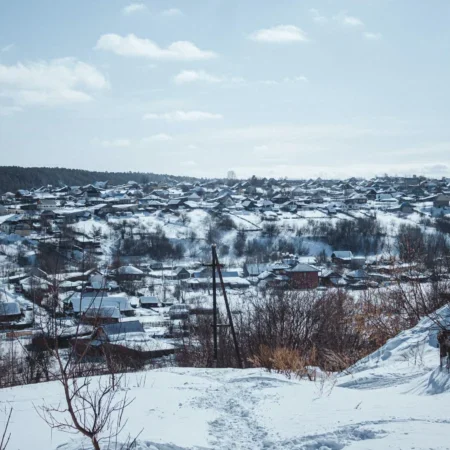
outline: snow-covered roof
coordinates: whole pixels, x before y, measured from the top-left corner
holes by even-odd
[[[123,275],[143,275],[144,273],[143,271],[133,266],[129,265],[125,266],[123,266],[118,268],[117,270],[118,274]]]
[[[115,296],[82,297],[79,293],[70,298],[70,303],[71,301],[73,307],[73,311],[77,313],[86,311],[91,308],[96,309],[100,307],[107,306],[117,307],[120,312],[132,311],[133,309],[127,297]]]
[[[115,306],[101,306],[97,308],[90,308],[86,311],[85,312],[85,316],[89,318],[110,318],[119,319],[121,315],[119,309]]]
[[[364,279],[368,277],[368,273],[361,269],[359,269],[348,273],[347,276],[347,277],[355,279]]]
[[[306,264],[300,263],[296,265],[296,266],[289,270],[289,272],[305,273],[306,272],[319,272],[319,271],[316,267]]]
[[[21,312],[19,304],[15,302],[0,302],[0,316],[12,316],[21,314]]]
[[[333,257],[340,259],[352,259],[353,257],[353,255],[351,251],[334,251],[332,254]]]
[[[143,296],[141,297],[140,298],[140,303],[143,304],[151,304],[158,303],[159,301],[158,297],[154,296]]]

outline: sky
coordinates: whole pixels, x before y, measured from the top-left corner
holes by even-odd
[[[252,176],[300,178],[419,174],[434,177],[450,176],[450,1],[444,0],[239,0],[0,0],[0,165],[52,166],[113,171],[140,171],[204,177],[224,177],[232,169],[240,179]]]

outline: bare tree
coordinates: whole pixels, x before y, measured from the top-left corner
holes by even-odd
[[[122,398],[117,398],[117,378],[113,383],[112,376],[98,377],[94,383],[94,378],[88,377],[81,379],[68,377],[64,372],[60,379],[64,392],[64,402],[55,406],[46,404],[35,408],[39,415],[52,429],[57,429],[69,433],[79,433],[88,438],[91,442],[95,450],[101,450],[100,445],[102,441],[113,439],[119,435],[126,425],[127,421],[123,417],[124,411],[134,400],[128,400],[126,393]]]
[[[1,437],[0,446],[0,450],[6,450],[7,447],[9,443],[11,435],[8,431],[11,417],[13,409],[11,408],[10,408],[8,413],[7,414],[7,418],[3,433]]]

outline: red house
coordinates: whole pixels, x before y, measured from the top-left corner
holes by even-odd
[[[290,278],[291,283],[294,288],[301,289],[315,289],[319,284],[319,270],[310,265],[300,263],[288,271],[286,271],[286,275]]]

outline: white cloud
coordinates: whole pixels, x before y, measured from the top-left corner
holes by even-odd
[[[180,60],[184,61],[195,60],[205,60],[217,57],[217,54],[211,51],[206,51],[199,49],[194,43],[187,41],[178,41],[171,44],[166,48],[162,48],[152,41],[144,38],[140,38],[133,34],[126,36],[122,36],[115,34],[105,34],[100,37],[95,48],[101,50],[109,51],[121,56],[134,57],[141,57],[160,60]]]
[[[6,87],[2,95],[13,99],[16,105],[20,106],[31,105],[39,105],[54,106],[62,104],[86,102],[92,100],[90,92],[107,89],[109,84],[104,75],[92,66],[74,58],[65,58],[48,61],[42,61],[23,64],[19,63],[9,66],[0,64],[0,86]]]
[[[342,25],[348,27],[364,27],[364,24],[362,20],[356,17],[347,15],[346,13],[341,13],[336,16],[333,18],[337,21]]]
[[[225,80],[224,78],[213,75],[203,70],[183,70],[174,77],[174,82],[177,84],[183,84],[196,82],[219,83]]]
[[[378,40],[382,39],[382,34],[380,33],[364,32],[363,35],[365,39],[372,40]]]
[[[94,144],[99,143],[102,147],[107,148],[126,148],[130,146],[131,144],[130,140],[126,139],[117,139],[113,140],[99,140],[101,141],[95,140],[93,142]]]
[[[180,110],[166,113],[150,113],[143,116],[145,120],[155,120],[180,121],[191,121],[210,120],[215,120],[224,118],[221,114],[212,113],[200,111],[183,111]]]
[[[273,80],[267,79],[269,80],[262,80],[258,82],[262,84],[269,86],[275,86],[280,85],[284,83],[305,83],[309,81],[307,77],[302,75],[301,76],[287,77],[286,77],[281,80]]]
[[[271,28],[258,30],[253,33],[248,37],[253,40],[259,42],[277,43],[300,42],[304,42],[308,41],[307,37],[305,32],[296,26],[292,25],[279,25]]]
[[[170,9],[163,10],[161,13],[161,15],[168,17],[178,16],[182,15],[182,11],[180,9],[176,8],[168,8]]]
[[[0,47],[0,53],[5,53],[10,51],[14,49],[15,45],[13,44],[9,44],[5,46],[4,45],[1,49]]]
[[[164,133],[159,133],[161,134],[157,134],[141,139],[141,144],[148,144],[154,142],[165,142],[173,140],[173,137],[169,135]]]
[[[302,75],[301,76],[289,77],[285,77],[283,81],[286,83],[292,83],[303,82],[307,82],[309,81],[307,77]]]
[[[212,84],[217,84],[219,83],[233,85],[241,84],[245,83],[245,79],[241,77],[220,76],[209,73],[203,70],[184,70],[174,76],[173,81],[178,85],[198,82],[202,82]]]
[[[141,3],[131,3],[123,8],[123,10],[122,10],[125,15],[130,15],[138,12],[142,12],[147,10],[147,6],[145,4]]]
[[[328,23],[328,18],[320,14],[320,12],[316,9],[312,8],[309,10],[312,16],[314,22],[318,23],[319,24],[324,24]]]

